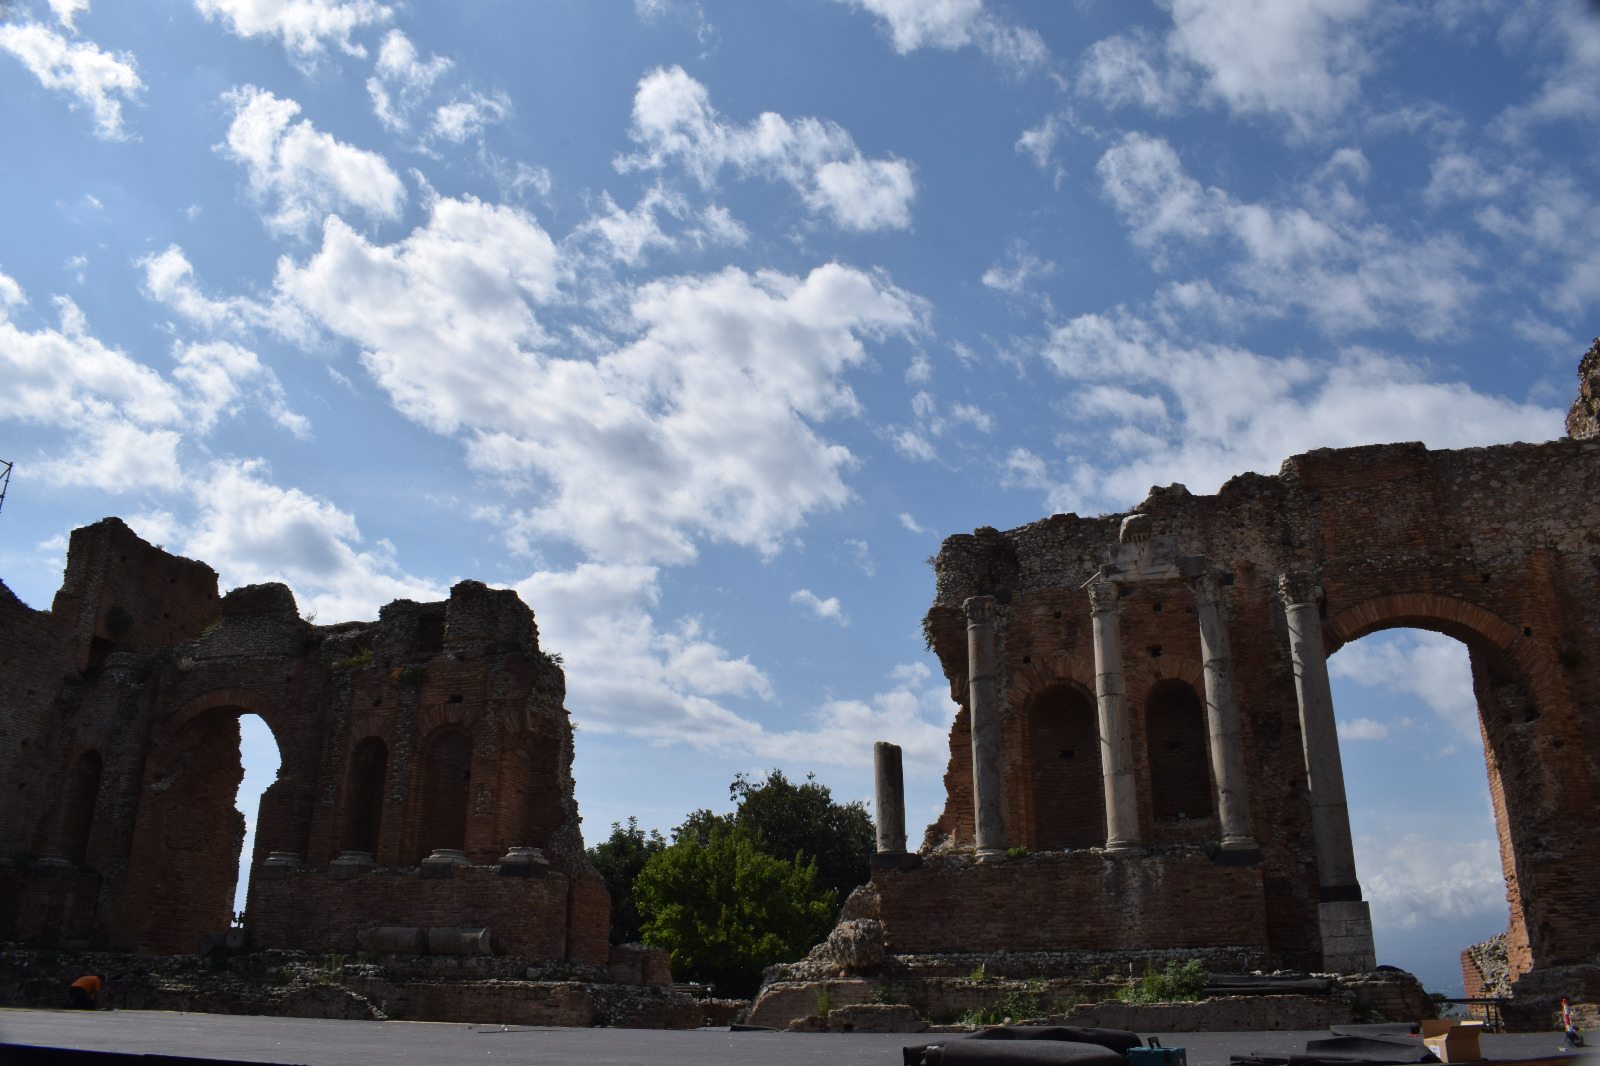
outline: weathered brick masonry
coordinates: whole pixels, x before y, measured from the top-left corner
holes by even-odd
[[[1401,444],[1316,451],[1285,460],[1277,476],[1241,474],[1211,496],[1195,496],[1180,485],[1152,489],[1129,529],[1173,543],[1221,588],[1248,796],[1243,812],[1254,846],[1219,852],[1218,789],[1194,579],[1125,583],[1115,596],[1132,763],[1134,848],[1107,849],[1107,811],[1094,644],[1089,584],[1130,550],[1123,515],[1058,515],[1005,532],[987,527],[946,539],[936,560],[937,596],[925,626],[960,709],[951,731],[945,812],[927,831],[920,862],[885,856],[848,916],[882,920],[887,950],[898,953],[1239,948],[1270,965],[1321,970],[1328,945],[1355,932],[1327,916],[1360,888],[1320,880],[1296,673],[1286,601],[1312,587],[1325,655],[1381,628],[1417,627],[1457,637],[1469,650],[1508,896],[1507,971],[1537,1015],[1554,988],[1578,997],[1600,977],[1600,918],[1592,888],[1600,878],[1600,686],[1600,345],[1598,341],[1579,368],[1583,386],[1563,440],[1451,451]],[[997,660],[998,818],[1011,859],[976,838],[970,665],[991,611]]]
[[[245,924],[262,948],[355,950],[357,932],[374,926],[488,927],[495,951],[601,965],[607,962],[608,895],[584,855],[571,776],[572,738],[561,668],[540,650],[532,612],[511,592],[462,581],[444,603],[389,603],[376,622],[318,626],[303,620],[286,586],[248,586],[219,597],[213,570],[146,544],[115,518],[73,532],[64,584],[49,612],[32,612],[0,585],[0,845],[15,860],[0,869],[0,939],[87,942],[147,952],[194,952],[200,935],[228,928],[244,830],[233,800],[241,777],[238,716],[255,712],[272,728],[283,763],[260,808]],[[459,852],[455,863],[422,863],[439,848]]]

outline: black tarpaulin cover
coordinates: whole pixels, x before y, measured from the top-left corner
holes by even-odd
[[[1143,1044],[1138,1035],[1129,1031],[1075,1026],[1001,1026],[943,1043],[904,1047],[903,1054],[906,1066],[1012,1066],[1016,1064],[1071,1064],[1075,1066],[1126,1066],[1126,1050]]]

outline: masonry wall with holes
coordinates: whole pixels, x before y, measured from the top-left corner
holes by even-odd
[[[1232,575],[1226,606],[1250,791],[1250,822],[1262,852],[1255,889],[1234,899],[1215,876],[1187,867],[1219,836],[1204,715],[1204,688],[1194,592],[1184,583],[1125,588],[1119,610],[1144,858],[1105,860],[1104,797],[1097,740],[1094,654],[1086,583],[1106,560],[1124,515],[1058,514],[1006,532],[987,527],[946,539],[936,560],[937,594],[926,628],[960,708],[951,729],[944,812],[925,834],[923,871],[879,870],[874,877],[890,942],[934,951],[988,938],[980,929],[1011,928],[1017,941],[1112,949],[1122,945],[1201,946],[1221,935],[1264,946],[1273,966],[1319,968],[1318,883],[1294,676],[1278,579],[1286,571],[1313,571],[1320,586],[1326,652],[1389,626],[1422,627],[1458,637],[1470,652],[1508,893],[1508,954],[1513,975],[1588,959],[1600,951],[1600,919],[1592,889],[1600,875],[1600,683],[1600,441],[1576,435],[1547,443],[1442,451],[1400,444],[1317,451],[1289,458],[1275,476],[1240,474],[1206,497],[1178,485],[1153,488],[1137,510],[1152,516],[1156,533]],[[972,768],[967,698],[966,597],[994,595],[1002,662],[1003,800],[1008,845],[1039,854],[1077,856],[993,874],[956,860],[973,845]],[[1140,914],[1122,909],[1107,878],[1114,865],[1150,865],[1129,883],[1166,885]]]
[[[257,713],[273,731],[282,766],[260,802],[245,923],[264,945],[348,949],[360,930],[383,924],[487,925],[498,951],[604,963],[609,901],[583,850],[571,776],[572,740],[562,670],[540,650],[533,614],[515,593],[462,581],[445,602],[391,602],[373,623],[312,624],[283,585],[246,586],[219,597],[214,571],[143,542],[118,519],[108,519],[72,533],[64,585],[49,612],[31,611],[0,586],[0,844],[11,861],[0,867],[0,939],[100,944],[152,952],[194,952],[201,935],[229,927],[245,831],[234,800],[241,777],[239,716]],[[542,849],[534,876],[497,876],[501,860],[515,846]],[[438,849],[461,851],[460,878],[424,878],[422,860]],[[341,854],[362,859],[328,874]]]

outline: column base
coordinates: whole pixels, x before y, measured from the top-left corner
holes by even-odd
[[[1109,857],[1144,856],[1147,852],[1143,845],[1135,841],[1109,841],[1103,850],[1103,854]]]
[[[1343,973],[1369,973],[1377,967],[1369,904],[1361,899],[1319,903],[1318,910],[1323,956],[1323,967],[1326,972]]]
[[[898,852],[878,852],[873,855],[871,861],[871,870],[906,870],[915,868],[921,865],[921,856],[915,853],[902,851]]]
[[[1005,849],[995,848],[977,848],[974,853],[975,861],[979,863],[1004,863],[1007,857]]]

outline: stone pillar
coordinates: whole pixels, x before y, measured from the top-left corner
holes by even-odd
[[[1260,861],[1261,855],[1251,833],[1248,788],[1235,694],[1228,629],[1223,613],[1223,575],[1212,572],[1201,575],[1194,583],[1200,631],[1211,761],[1217,788],[1221,854],[1218,860],[1226,864],[1248,864]]]
[[[1313,574],[1291,571],[1280,578],[1280,593],[1285,607],[1298,698],[1319,879],[1319,917],[1325,968],[1331,972],[1366,972],[1376,967],[1369,906],[1362,898],[1356,873],[1334,711]]]
[[[1088,586],[1091,602],[1099,733],[1107,826],[1106,851],[1111,852],[1129,852],[1140,848],[1137,801],[1132,770],[1133,760],[1126,706],[1120,620],[1116,610],[1117,590],[1113,583],[1098,578]]]
[[[876,847],[878,854],[889,855],[905,854],[906,846],[902,752],[900,746],[880,741],[874,744]]]
[[[1001,736],[999,717],[999,657],[995,632],[995,599],[989,595],[967,598],[963,604],[968,620],[968,689],[974,783],[974,822],[977,862],[1002,861],[1006,851],[1000,766]]]

